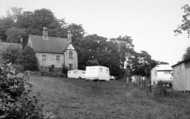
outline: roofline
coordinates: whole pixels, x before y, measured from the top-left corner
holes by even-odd
[[[190,60],[183,60],[173,65],[172,66],[173,68],[181,64],[190,62]]]
[[[50,38],[55,38],[66,39],[67,41],[67,38],[59,37],[51,36],[47,36]],[[29,38],[31,36],[37,36],[42,37],[42,35],[39,35],[29,34]]]
[[[39,51],[35,51],[35,53],[43,53],[56,54],[64,54],[65,50],[64,52],[44,52],[46,51],[43,52]]]
[[[156,70],[159,71],[173,71],[173,69],[159,69],[161,70]]]

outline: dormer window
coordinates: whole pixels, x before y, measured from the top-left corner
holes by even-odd
[[[42,55],[42,61],[45,62],[46,60],[46,55]]]

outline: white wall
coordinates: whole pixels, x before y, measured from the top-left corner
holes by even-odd
[[[65,64],[68,68],[70,63],[71,64],[73,65],[73,69],[78,69],[78,56],[76,51],[73,47],[72,45],[69,45],[65,52]],[[70,58],[69,55],[69,51],[72,51],[73,53],[73,58]]]
[[[63,63],[64,65],[64,61],[65,57],[64,59],[64,54],[57,54],[43,53],[36,53],[36,56],[38,60],[39,65],[42,66],[47,66],[45,67],[53,65],[57,68],[62,68]],[[42,55],[45,55],[46,56],[46,60],[44,61],[42,61]],[[56,60],[56,56],[59,55],[60,56],[60,60],[58,61]]]
[[[102,66],[87,66],[86,69],[85,77],[88,79],[95,80],[93,79],[106,80],[110,80],[110,75],[109,68]]]
[[[152,85],[157,84],[158,81],[172,81],[173,79],[172,75],[172,71],[167,70],[163,70],[161,71],[157,70],[156,66],[155,69],[154,67],[151,71],[151,83]]]
[[[175,67],[174,68],[174,76],[173,87],[175,90],[182,91],[190,90],[190,67],[188,67],[183,63]]]

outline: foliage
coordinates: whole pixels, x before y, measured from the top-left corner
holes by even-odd
[[[17,43],[21,43],[24,42],[20,40],[24,37],[26,37],[26,33],[24,29],[14,27],[10,27],[12,28],[7,29],[6,34],[7,38],[7,42]]]
[[[40,105],[38,104],[38,100],[35,96],[31,96],[30,93],[30,87],[24,79],[20,77],[17,77],[15,73],[10,69],[12,69],[11,66],[5,65],[1,67],[0,74],[0,116],[1,119],[43,119],[43,114]]]
[[[66,75],[67,75],[68,67],[67,68],[64,64],[62,67],[62,73]]]
[[[2,41],[6,41],[7,36],[6,35],[6,31],[14,25],[14,21],[10,18],[8,17],[4,17],[6,18],[0,18],[0,38]]]
[[[149,77],[150,75],[150,73],[151,69],[157,65],[157,61],[153,60],[149,54],[145,51],[141,51],[140,53],[134,52],[133,51],[131,58],[130,56],[128,60],[129,68],[129,69],[132,75],[137,75]]]
[[[18,61],[22,66],[23,64],[24,70],[32,70],[33,71],[38,70],[38,64],[37,59],[35,55],[35,53],[32,48],[28,47],[25,47],[23,51],[22,52],[21,58],[20,56],[18,59]]]
[[[184,15],[183,13],[182,18],[182,22],[175,31],[175,32],[180,33],[187,32],[190,36],[190,8],[189,4],[187,4],[182,7]]]
[[[185,54],[183,56],[183,60],[188,61],[190,60],[190,48],[189,46],[186,50]]]
[[[2,53],[2,59],[6,62],[14,64],[17,64],[18,63],[18,59],[21,55],[21,49],[14,47],[9,47],[4,51]]]

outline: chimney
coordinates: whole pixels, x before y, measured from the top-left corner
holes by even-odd
[[[48,40],[48,31],[47,27],[43,27],[42,38],[44,40]]]
[[[68,41],[71,43],[72,41],[72,35],[70,30],[69,29],[67,36]]]

